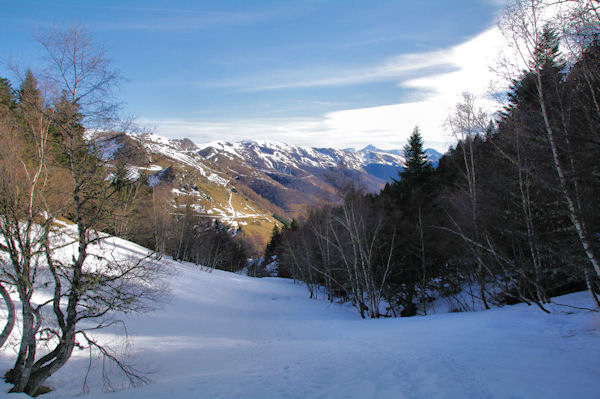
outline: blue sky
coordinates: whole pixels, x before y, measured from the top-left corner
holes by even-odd
[[[118,96],[124,103],[124,113],[136,116],[141,123],[168,137],[188,137],[199,143],[221,140],[262,139],[315,146],[356,147],[373,144],[383,148],[400,148],[416,124],[420,126],[427,145],[443,150],[452,141],[442,124],[462,90],[471,90],[484,99],[493,39],[497,39],[494,27],[501,8],[500,0],[426,1],[175,1],[75,1],[0,1],[4,17],[0,29],[0,59],[35,66],[41,53],[31,34],[52,24],[79,24],[87,27],[98,41],[106,45],[114,65],[127,80],[121,85]],[[4,67],[0,67],[0,75],[11,77]]]

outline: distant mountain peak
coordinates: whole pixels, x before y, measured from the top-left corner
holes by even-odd
[[[384,151],[383,151],[371,144],[369,144],[357,152],[365,152],[369,151],[380,152],[386,152]]]
[[[371,144],[369,144],[357,152],[365,154],[370,153],[372,153],[391,154],[402,157],[404,155],[402,150],[395,149],[389,150],[385,150],[377,147]]]

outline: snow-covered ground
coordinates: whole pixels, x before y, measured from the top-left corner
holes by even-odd
[[[519,305],[475,313],[454,313],[397,319],[362,320],[351,306],[327,303],[324,299],[310,300],[303,286],[278,278],[257,279],[219,271],[205,271],[195,266],[163,259],[164,267],[170,274],[171,298],[150,314],[125,315],[130,344],[126,360],[152,379],[151,385],[102,394],[101,362],[96,362],[89,381],[90,393],[87,398],[119,399],[124,398],[385,398],[598,398],[600,394],[600,314],[551,304],[552,315],[545,315],[538,308]],[[86,352],[80,352],[47,382],[56,389],[43,398],[71,398],[81,393],[82,383],[89,360]],[[587,293],[578,293],[555,299],[560,303],[591,307]],[[0,373],[9,368],[14,354],[9,349],[0,355]],[[0,397],[25,398],[23,394],[5,394],[9,386],[0,384]],[[123,341],[107,333],[97,335],[117,346]]]

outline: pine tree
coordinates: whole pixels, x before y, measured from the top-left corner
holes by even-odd
[[[18,93],[19,101],[26,104],[30,106],[39,105],[38,102],[41,101],[41,93],[38,87],[38,81],[34,76],[31,70],[27,70],[25,77],[22,83]]]
[[[415,176],[420,174],[424,171],[431,168],[431,164],[428,160],[423,148],[423,143],[419,127],[416,125],[407,143],[404,147],[403,150],[405,158],[405,170],[400,173],[401,177],[410,176]]]
[[[0,78],[0,112],[4,108],[10,110],[14,108],[16,104],[14,91],[13,90],[10,81],[4,78]]]
[[[425,153],[419,128],[415,127],[407,143],[404,147],[405,169],[399,173],[400,180],[395,180],[382,191],[383,206],[386,210],[390,231],[403,231],[403,235],[385,244],[396,249],[389,279],[386,297],[393,307],[401,306],[400,316],[414,316],[417,312],[416,298],[424,301],[427,282],[431,269],[431,261],[426,243],[430,242],[431,229],[427,228],[430,223],[428,219],[432,213],[433,185],[434,170]]]
[[[432,174],[433,168],[431,164],[427,159],[426,153],[423,148],[423,141],[418,126],[416,126],[413,131],[407,143],[403,148],[405,160],[404,170],[399,173],[400,181],[394,179],[388,190],[391,195],[395,198],[396,202],[402,203],[407,201],[414,189],[427,183]]]

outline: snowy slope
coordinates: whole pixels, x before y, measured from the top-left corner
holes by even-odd
[[[89,379],[90,399],[153,398],[504,398],[597,398],[600,386],[600,314],[554,305],[549,316],[532,307],[520,305],[476,313],[456,313],[401,319],[361,320],[352,307],[308,299],[305,288],[282,278],[256,279],[220,271],[206,271],[195,266],[162,259],[164,270],[170,275],[171,295],[158,310],[142,315],[125,315],[130,341],[128,362],[133,363],[152,380],[152,384],[111,394],[102,393],[100,362],[96,364]],[[45,398],[70,398],[79,395],[88,360],[86,352],[80,352],[48,382],[56,389]],[[591,306],[586,292],[555,299],[558,303]],[[0,357],[0,371],[5,372],[15,354],[5,351]],[[143,255],[144,249],[117,239],[118,250],[132,250]],[[118,337],[105,332],[96,335],[115,346],[124,345]],[[0,397],[21,398],[25,395],[4,394],[9,386],[0,384]]]

